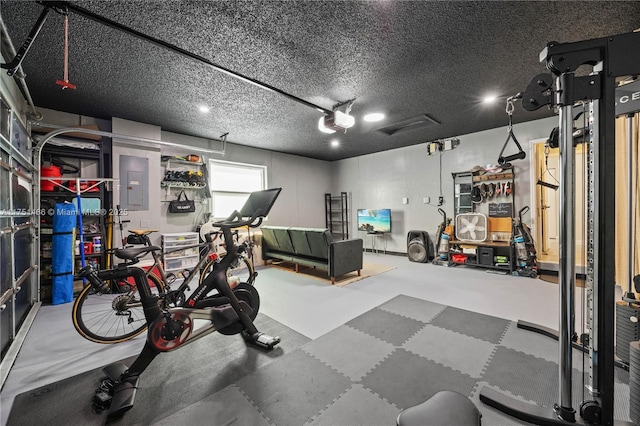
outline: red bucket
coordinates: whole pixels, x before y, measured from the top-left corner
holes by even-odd
[[[91,186],[95,185],[98,181],[81,181],[79,185],[80,192],[81,191],[85,191]],[[74,192],[76,191],[76,180],[70,180],[69,183],[69,189]],[[99,190],[98,186],[95,186],[88,190],[88,192],[98,192]]]
[[[61,178],[62,176],[61,168],[59,166],[51,165],[49,167],[41,166],[41,178]],[[51,181],[45,180],[41,180],[41,191],[50,192],[55,190],[56,185]]]

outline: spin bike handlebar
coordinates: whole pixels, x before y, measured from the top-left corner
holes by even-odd
[[[261,209],[259,209],[248,219],[243,220],[239,212],[236,210],[228,217],[224,220],[219,222],[214,222],[213,225],[222,228],[224,232],[225,230],[230,231],[230,229],[239,227],[248,226],[254,228],[260,226],[264,218],[264,216]]]

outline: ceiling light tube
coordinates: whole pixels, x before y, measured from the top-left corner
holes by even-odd
[[[386,116],[382,113],[372,113],[365,115],[363,118],[364,121],[369,122],[377,122],[383,120],[385,117]]]

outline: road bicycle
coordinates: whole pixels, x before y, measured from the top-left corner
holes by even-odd
[[[73,324],[78,333],[89,340],[98,343],[111,344],[129,340],[143,333],[147,327],[138,289],[131,277],[112,278],[101,289],[91,285],[86,285],[75,300],[72,311]],[[113,250],[113,255],[124,261],[115,268],[124,269],[139,262],[142,257],[151,254],[154,263],[145,272],[148,284],[153,294],[158,296],[161,304],[168,306],[178,306],[184,303],[191,289],[190,285],[196,276],[199,277],[198,288],[202,288],[205,277],[217,267],[226,253],[220,255],[217,242],[220,231],[211,229],[211,232],[201,233],[205,243],[198,245],[183,246],[164,254],[170,256],[172,252],[181,252],[185,250],[200,249],[200,260],[196,265],[181,272],[184,280],[177,289],[172,290],[171,285],[177,278],[174,274],[165,272],[161,247],[152,245],[149,236],[154,230],[130,230],[126,240],[130,246]],[[247,240],[234,246],[238,254],[237,258],[226,270],[227,280],[233,288],[239,283],[253,284],[257,275],[249,256],[254,244]],[[238,229],[231,234],[238,242]]]
[[[102,383],[93,400],[95,407],[108,408],[107,422],[132,408],[139,385],[140,376],[158,354],[176,349],[216,331],[226,335],[241,334],[247,344],[254,345],[265,350],[271,350],[281,341],[279,337],[270,336],[259,331],[253,322],[259,310],[260,298],[256,287],[246,283],[239,283],[233,290],[228,282],[226,270],[238,259],[238,250],[234,243],[232,229],[248,226],[258,227],[275,202],[282,188],[277,188],[251,193],[241,210],[235,212],[224,221],[214,223],[222,232],[227,253],[205,277],[201,285],[178,306],[163,302],[157,293],[152,290],[144,270],[134,265],[128,265],[100,271],[94,270],[90,265],[82,269],[80,277],[87,279],[96,292],[107,292],[109,287],[106,281],[133,277],[148,328],[146,341],[140,353],[129,367],[120,361],[102,368],[108,379]],[[150,246],[130,250],[131,258],[150,250]],[[205,324],[195,328],[195,320],[204,320]]]

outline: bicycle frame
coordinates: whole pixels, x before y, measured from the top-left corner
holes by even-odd
[[[179,294],[183,294],[199,271],[211,260],[217,261],[219,258],[217,254],[217,245],[209,233],[206,237],[207,241],[202,244],[181,247],[165,253],[170,253],[192,248],[200,248],[200,258],[197,264],[191,268],[184,269],[189,272],[179,287],[175,291]],[[153,260],[153,264],[144,272],[147,277],[152,274],[157,270],[160,276],[158,277],[164,285],[164,292],[160,296],[165,296],[170,290],[169,276],[164,268],[163,255],[157,250],[153,250],[149,252],[152,256]],[[144,234],[145,245],[152,246],[148,234]],[[120,265],[131,265],[125,262]]]
[[[273,205],[282,188],[276,188],[252,193],[240,212],[236,211],[224,221],[215,223],[222,231],[227,253],[204,278],[201,284],[184,305],[172,307],[159,303],[159,296],[153,295],[145,272],[140,268],[129,265],[97,273],[91,267],[83,268],[82,277],[86,277],[99,293],[106,284],[101,279],[114,279],[133,276],[136,283],[148,328],[146,341],[142,350],[133,363],[128,367],[121,362],[109,365],[103,369],[112,384],[112,400],[106,420],[120,415],[133,406],[140,376],[158,354],[178,348],[215,331],[228,335],[241,334],[245,342],[269,351],[281,341],[279,337],[266,335],[258,330],[253,322],[258,313],[260,300],[257,290],[251,285],[242,283],[232,289],[227,278],[227,270],[240,256],[234,243],[232,230],[245,226],[258,227]],[[195,319],[208,320],[209,324],[194,330],[193,323]],[[217,293],[210,296],[206,294],[215,289]],[[154,261],[159,256],[154,252]],[[212,243],[207,237],[207,243]]]

